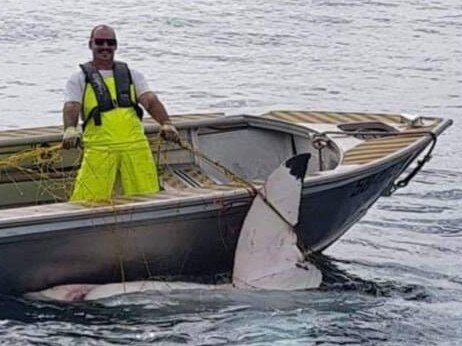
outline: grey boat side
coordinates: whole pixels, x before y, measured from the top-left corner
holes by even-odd
[[[136,279],[167,275],[209,275],[228,271],[232,268],[234,249],[242,223],[251,201],[248,191],[242,191],[241,196],[221,197],[219,206],[211,195],[208,200],[197,198],[195,203],[180,204],[174,201],[170,206],[156,206],[151,203],[134,205],[130,208],[102,207],[100,211],[93,210],[91,214],[73,211],[57,215],[53,213],[38,220],[30,218],[29,222],[19,222],[2,225],[3,230],[0,236],[0,248],[4,258],[0,264],[0,280],[3,292],[14,293],[37,290],[64,283],[97,283]],[[375,172],[370,171],[349,181],[330,181],[321,188],[317,185],[303,188],[300,222],[296,228],[301,240],[301,247],[308,251],[321,251],[334,242],[363,215],[384,189],[396,176],[392,173],[401,169],[404,161],[391,165],[387,170]],[[373,181],[365,190],[357,190],[364,178]]]
[[[252,199],[248,189],[237,187],[218,189],[212,187],[161,192],[154,200],[147,196],[125,201],[117,201],[112,205],[89,208],[71,203],[61,203],[0,210],[0,250],[3,259],[0,263],[0,274],[1,292],[15,294],[44,288],[63,283],[98,283],[146,278],[162,275],[206,275],[229,271],[232,265],[234,249],[244,217]],[[334,242],[365,214],[368,209],[430,143],[428,135],[421,138],[391,154],[361,165],[339,165],[334,169],[321,172],[311,172],[304,181],[300,219],[297,229],[302,247],[307,251],[322,251]],[[207,126],[218,125],[226,127],[243,121],[254,122],[271,129],[297,133],[301,140],[321,131],[315,128],[308,128],[295,124],[283,124],[276,120],[270,121],[245,116],[224,121],[217,119],[206,119]],[[450,123],[444,121],[431,130],[438,136]],[[58,139],[53,135],[48,141]]]

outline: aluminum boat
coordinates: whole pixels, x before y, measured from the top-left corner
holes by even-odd
[[[231,271],[235,248],[242,223],[255,193],[274,169],[283,161],[297,154],[307,152],[312,155],[303,184],[299,223],[296,227],[300,247],[305,253],[321,252],[332,244],[363,216],[378,198],[406,185],[429,158],[438,137],[453,121],[444,118],[387,114],[313,111],[273,111],[260,115],[189,114],[171,117],[180,132],[181,144],[165,143],[159,139],[159,128],[153,120],[145,119],[145,129],[158,165],[162,191],[152,195],[124,197],[117,194],[108,203],[72,203],[67,201],[80,163],[81,149],[61,150],[62,128],[57,126],[0,131],[0,293],[13,294],[39,290],[60,284],[81,283],[102,283],[145,279],[169,275],[212,275]]]

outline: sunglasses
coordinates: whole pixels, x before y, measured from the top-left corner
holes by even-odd
[[[101,46],[105,43],[109,46],[116,46],[117,44],[117,40],[115,39],[105,39],[95,38],[94,41],[95,44],[99,46]]]

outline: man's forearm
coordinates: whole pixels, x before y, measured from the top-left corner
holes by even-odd
[[[64,128],[62,145],[64,149],[76,148],[79,144],[81,136],[81,131],[80,126],[78,126],[79,117],[80,109],[80,103],[76,102],[65,102],[63,109],[63,126]]]
[[[160,134],[163,139],[170,141],[180,143],[180,137],[178,132],[176,128],[171,123],[169,117],[165,108],[162,103],[158,100],[157,96],[152,92],[146,92],[140,96],[139,101],[143,107],[147,110],[152,117],[154,119],[161,124],[160,130]]]
[[[80,103],[76,102],[67,102],[64,104],[63,111],[63,121],[64,129],[65,129],[71,126],[73,127],[77,126],[79,119],[80,107]]]
[[[140,97],[140,102],[153,119],[160,123],[161,125],[167,123],[171,123],[167,112],[164,106],[157,97],[154,93],[149,92],[144,94]]]
[[[162,103],[158,100],[156,101],[158,102],[154,102],[150,109],[148,111],[151,116],[157,121],[161,124],[170,123],[170,120],[166,110]]]

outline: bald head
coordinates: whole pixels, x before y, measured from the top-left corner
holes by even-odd
[[[94,38],[95,34],[102,34],[105,36],[109,35],[110,36],[115,39],[116,39],[116,37],[115,30],[111,27],[107,25],[101,24],[94,27],[91,32],[90,39],[91,40]]]

